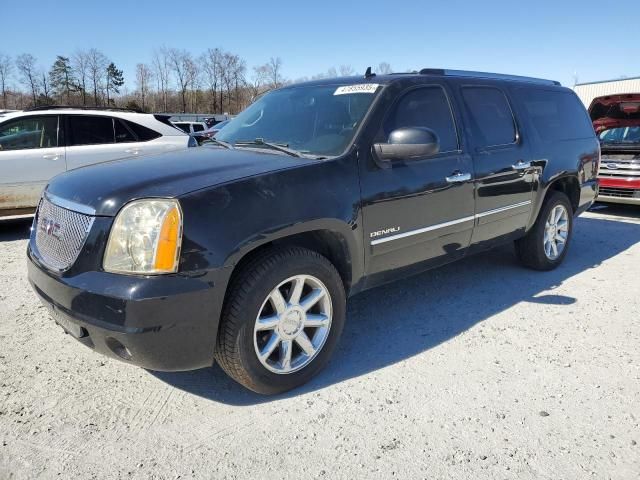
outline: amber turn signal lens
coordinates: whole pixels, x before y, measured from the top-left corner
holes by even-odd
[[[157,271],[173,272],[177,271],[178,257],[180,245],[181,233],[181,217],[180,212],[175,205],[167,213],[162,224],[158,241],[154,268]]]

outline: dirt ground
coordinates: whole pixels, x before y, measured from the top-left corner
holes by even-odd
[[[318,378],[306,387],[278,397],[260,397],[231,382],[218,367],[186,373],[153,373],[102,357],[64,334],[47,315],[26,280],[25,252],[29,221],[0,221],[0,478],[132,478],[136,479],[211,478],[302,478],[627,479],[640,479],[640,209],[598,207],[577,220],[575,235],[566,262],[554,272],[536,273],[519,267],[510,248],[504,248],[356,296],[350,302],[344,335],[334,358]]]

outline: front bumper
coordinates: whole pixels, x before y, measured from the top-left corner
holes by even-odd
[[[229,269],[208,271],[196,276],[172,275],[148,277],[120,275],[97,271],[90,271],[67,277],[48,271],[29,248],[28,253],[28,277],[33,288],[59,324],[83,344],[107,356],[152,370],[167,371],[191,370],[212,365],[218,325]]]
[[[608,176],[599,177],[601,189],[596,200],[600,202],[634,205],[640,205],[640,180],[637,176],[633,177],[622,177],[616,178]]]

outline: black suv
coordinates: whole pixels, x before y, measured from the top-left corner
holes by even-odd
[[[286,87],[267,93],[230,122],[210,146],[83,168],[56,177],[46,189],[35,218],[28,251],[30,281],[58,324],[82,343],[102,353],[154,370],[186,370],[209,366],[216,360],[231,377],[255,392],[278,393],[305,383],[326,364],[338,342],[345,320],[345,299],[363,290],[512,241],[523,264],[537,270],[557,268],[568,252],[574,218],[591,205],[597,193],[599,144],[586,111],[573,92],[553,81],[480,73],[426,69],[416,73],[320,80]]]

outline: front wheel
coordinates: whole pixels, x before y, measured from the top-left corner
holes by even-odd
[[[258,393],[269,394],[281,393],[306,383],[326,364],[336,346],[343,327],[345,315],[345,293],[341,278],[333,265],[322,255],[303,248],[291,247],[265,251],[251,261],[234,277],[226,300],[217,341],[216,359],[225,372],[242,385]]]
[[[550,193],[543,206],[534,225],[526,235],[515,242],[517,254],[520,260],[525,266],[538,270],[552,270],[562,263],[567,252],[573,229],[573,209],[567,196],[563,192],[556,191]]]

